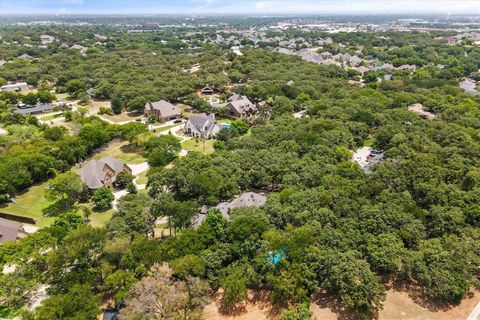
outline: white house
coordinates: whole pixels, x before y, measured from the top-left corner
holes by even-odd
[[[209,138],[215,137],[218,132],[219,132],[221,128],[216,122],[214,118],[210,116],[208,116],[203,112],[202,114],[194,115],[189,118],[184,127],[184,132],[194,137]]]

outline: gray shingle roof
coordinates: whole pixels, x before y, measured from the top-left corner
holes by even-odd
[[[218,204],[215,208],[219,210],[223,217],[225,217],[228,221],[230,218],[230,213],[234,208],[241,207],[254,207],[258,208],[262,206],[266,203],[267,197],[261,193],[249,192],[245,192],[231,202],[223,202]],[[196,228],[206,219],[206,214],[202,213],[197,216],[191,227]]]
[[[157,110],[163,118],[164,117],[168,117],[178,115],[182,114],[181,113],[177,107],[167,101],[163,100],[159,100],[159,101],[148,103],[145,106],[145,110],[148,111],[153,110]]]
[[[96,189],[102,187],[105,180],[107,176],[107,174],[104,170],[106,164],[109,167],[117,174],[123,170],[125,163],[110,157],[105,157],[99,160],[91,160],[83,167],[78,170],[81,180],[91,189]]]
[[[21,227],[22,225],[20,223],[2,218],[0,218],[0,244],[2,244],[7,241],[15,241],[17,238],[18,233],[21,231]]]
[[[45,103],[47,104],[39,104],[35,106],[26,108],[19,108],[15,109],[15,112],[21,114],[29,114],[39,112],[49,111],[53,109],[53,107],[51,104]]]

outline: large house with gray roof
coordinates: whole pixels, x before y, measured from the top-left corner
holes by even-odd
[[[104,186],[111,188],[113,188],[117,176],[120,172],[124,171],[132,174],[132,170],[128,165],[123,162],[118,160],[111,157],[105,157],[99,160],[91,160],[84,166],[78,170],[81,180],[87,185],[90,190],[95,190]]]
[[[228,108],[231,115],[238,118],[247,118],[253,115],[258,112],[258,107],[245,96],[237,94],[233,94],[228,100],[227,108]]]
[[[249,192],[245,192],[230,202],[223,202],[214,207],[219,210],[222,215],[225,219],[230,220],[230,215],[233,209],[240,207],[253,207],[258,208],[264,205],[267,201],[267,197],[262,193]],[[208,211],[214,208],[210,207],[204,206],[201,213],[196,216],[195,220],[191,226],[192,228],[196,228],[200,226],[202,222],[206,219]]]
[[[144,107],[144,112],[145,116],[151,115],[155,115],[160,122],[165,122],[181,118],[181,113],[179,109],[175,106],[169,102],[164,100],[158,100],[160,101],[146,103]]]
[[[219,132],[221,128],[216,122],[214,118],[203,113],[189,117],[184,127],[184,132],[194,137],[204,138],[207,139],[215,137],[218,132]]]

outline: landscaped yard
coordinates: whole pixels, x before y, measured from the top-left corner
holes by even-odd
[[[90,216],[90,225],[94,226],[95,227],[103,227],[110,220],[112,216],[115,211],[114,209],[111,209],[107,211],[97,212],[94,211]]]
[[[53,203],[45,198],[45,189],[47,185],[47,182],[44,183],[32,186],[26,191],[19,195],[15,199],[16,203],[11,203],[4,207],[0,207],[0,212],[26,217],[34,219],[39,227],[44,227],[48,226],[53,222],[55,218],[51,217],[43,217],[42,209]]]
[[[141,113],[135,112],[122,112],[121,114],[115,115],[102,115],[102,117],[116,123],[122,122],[135,120],[141,118],[143,115]]]
[[[106,146],[100,149],[92,158],[98,160],[104,157],[109,156],[124,162],[128,164],[139,164],[145,162],[146,160],[142,155],[140,149],[126,141],[117,139],[114,140]]]
[[[192,107],[185,104],[179,103],[177,103],[176,106],[182,113],[182,116],[186,118],[187,118],[193,115],[194,113],[194,111]]]
[[[147,175],[148,171],[147,169],[146,171],[142,172],[136,176],[138,176],[138,179],[135,181],[136,183],[142,185],[140,184],[145,184],[148,182],[148,178]]]
[[[213,145],[215,140],[204,140],[206,141],[199,140],[197,143],[196,139],[189,139],[191,140],[184,141],[182,144],[182,149],[187,150],[189,150],[199,152],[205,154],[210,154],[214,152],[214,150]]]

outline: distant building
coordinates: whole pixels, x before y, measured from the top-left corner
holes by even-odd
[[[194,115],[189,118],[186,123],[184,127],[184,132],[194,137],[199,137],[208,139],[216,136],[216,134],[220,131],[220,127],[217,124],[214,118],[210,116],[208,116],[204,113],[200,114]]]
[[[21,223],[2,218],[0,218],[0,247],[4,243],[8,241],[16,241],[26,236],[27,233],[25,231]]]
[[[155,102],[149,102],[145,104],[144,111],[145,116],[151,115],[155,115],[160,122],[165,122],[181,118],[181,113],[179,109],[175,106],[167,101],[163,100],[160,100]]]
[[[245,192],[230,202],[223,202],[214,207],[219,210],[223,217],[229,220],[232,210],[239,207],[253,207],[258,208],[264,205],[267,201],[267,197],[262,193],[249,192]],[[209,209],[213,209],[213,207],[208,207],[204,206],[201,213],[196,217],[194,222],[191,227],[195,228],[199,227],[202,222],[206,219],[206,214]]]
[[[111,157],[105,157],[99,160],[90,160],[85,166],[78,170],[81,180],[87,185],[89,189],[94,190],[104,186],[111,188],[113,188],[116,178],[119,173],[123,171],[127,172],[131,174],[132,172],[131,168],[123,162],[118,160]]]
[[[53,108],[52,104],[48,103],[44,103],[42,104],[38,104],[35,106],[26,106],[19,108],[15,109],[14,112],[19,114],[26,115],[33,115],[52,111],[54,109]]]
[[[258,112],[257,106],[253,103],[245,96],[237,94],[233,94],[228,100],[227,107],[231,115],[240,118],[247,118],[253,115]]]
[[[212,95],[214,93],[214,89],[211,87],[207,85],[201,89],[201,93],[204,95]]]
[[[29,88],[28,84],[25,82],[19,82],[21,83],[10,84],[0,87],[0,92],[11,91],[18,91],[16,92],[25,91],[29,89]]]
[[[55,37],[48,35],[41,35],[40,37],[41,43],[45,45],[48,44],[52,43],[55,39]]]
[[[424,106],[422,104],[418,103],[411,105],[408,108],[409,111],[413,112],[421,117],[425,119],[431,120],[435,118],[436,116],[436,115],[426,110]]]
[[[230,48],[232,49],[231,50],[238,56],[243,56],[243,53],[241,52],[239,47],[238,46],[234,46]]]
[[[85,47],[77,44],[70,46],[70,49],[74,49],[79,51],[82,55],[85,55],[87,52],[88,48]]]
[[[30,55],[25,53],[26,54],[23,54],[17,57],[18,59],[22,59],[27,60],[33,59],[34,58]]]

